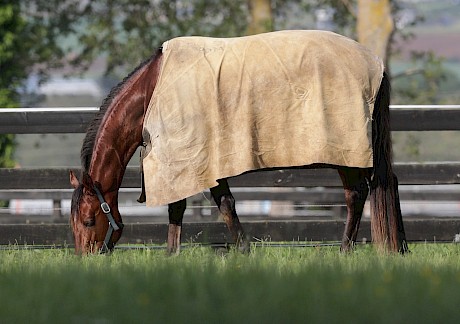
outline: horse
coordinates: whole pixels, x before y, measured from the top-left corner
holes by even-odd
[[[116,86],[110,91],[87,130],[81,150],[81,173],[79,177],[70,170],[70,183],[74,189],[72,197],[70,222],[75,241],[75,253],[80,254],[111,252],[122,235],[123,223],[118,207],[118,193],[127,164],[137,149],[144,146],[143,124],[152,96],[157,85],[164,61],[163,47],[160,47],[153,55],[138,66]],[[404,253],[408,251],[400,207],[397,177],[392,170],[392,147],[390,131],[390,84],[388,75],[384,72],[376,95],[372,119],[372,167],[354,167],[321,163],[306,164],[301,166],[282,166],[286,168],[332,168],[337,170],[343,184],[347,209],[347,215],[340,250],[346,252],[353,250],[355,244],[366,198],[370,194],[372,240],[384,251]],[[248,251],[250,241],[239,220],[235,207],[235,202],[226,178],[217,179],[217,185],[210,188],[211,194],[237,246],[244,251]],[[167,250],[168,254],[178,253],[180,249],[182,221],[186,207],[186,196],[168,204],[169,223],[168,227]],[[262,169],[251,172],[265,171]]]

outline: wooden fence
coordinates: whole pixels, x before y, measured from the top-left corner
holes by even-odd
[[[229,179],[229,183],[232,188],[260,188],[249,191],[235,191],[236,199],[255,200],[261,199],[318,202],[328,203],[342,201],[341,183],[336,171],[329,169],[291,170],[268,171],[261,173],[249,173]],[[82,133],[96,112],[97,108],[54,108],[40,109],[31,108],[27,109],[0,109],[0,133],[31,134],[64,133]],[[70,168],[38,168],[28,169],[0,169],[0,199],[27,198],[48,198],[56,201],[69,198],[71,193],[68,177]],[[344,219],[312,219],[306,217],[302,219],[261,219],[252,222],[248,217],[243,220],[246,231],[256,238],[287,241],[294,240],[321,240],[334,241],[340,239],[343,228]],[[460,130],[460,106],[392,106],[391,113],[392,131],[427,131]],[[47,244],[72,243],[70,228],[61,219],[61,223],[31,224],[0,224],[0,244],[22,243]],[[399,163],[394,167],[401,185],[442,185],[460,184],[460,161],[449,163]],[[405,219],[405,223],[408,239],[413,241],[428,240],[451,241],[460,230],[460,218],[437,217],[436,219]],[[185,240],[200,242],[226,242],[231,240],[223,223],[210,221],[189,223],[184,219],[183,235]],[[163,223],[138,224],[134,222],[128,222],[121,242],[127,243],[154,242],[165,242],[167,226]],[[416,192],[401,189],[401,198],[413,200],[423,199],[460,201],[459,191],[438,192],[431,189],[420,189]],[[129,195],[133,195],[131,188],[140,188],[140,177],[137,168],[127,168],[121,189]],[[361,238],[370,238],[369,222],[364,219],[360,233]],[[198,196],[191,200],[191,205],[201,205],[204,196]],[[277,188],[280,190],[267,190],[267,188]],[[318,190],[318,186],[328,188]]]

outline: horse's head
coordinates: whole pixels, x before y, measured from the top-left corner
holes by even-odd
[[[71,206],[71,214],[70,221],[75,241],[75,252],[78,254],[84,254],[111,251],[121,236],[123,226],[117,205],[117,200],[116,195],[103,195],[100,184],[92,181],[91,177],[87,173],[83,173],[81,182],[71,170],[70,175],[70,182],[74,189]]]

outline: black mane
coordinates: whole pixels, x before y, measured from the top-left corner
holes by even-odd
[[[96,138],[101,122],[103,118],[111,104],[113,100],[123,87],[124,85],[135,73],[157,57],[161,52],[161,47],[152,56],[140,64],[126,77],[122,80],[119,84],[112,88],[108,96],[104,99],[100,108],[92,122],[88,126],[81,150],[81,162],[82,172],[88,172],[90,165],[91,161]]]

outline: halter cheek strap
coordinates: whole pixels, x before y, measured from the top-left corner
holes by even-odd
[[[95,185],[93,188],[99,200],[101,209],[106,216],[109,222],[109,227],[107,232],[102,246],[99,253],[106,253],[113,249],[114,244],[111,241],[112,236],[114,231],[117,231],[123,228],[123,223],[117,223],[114,218],[111,212],[110,206],[108,205],[99,189]]]

